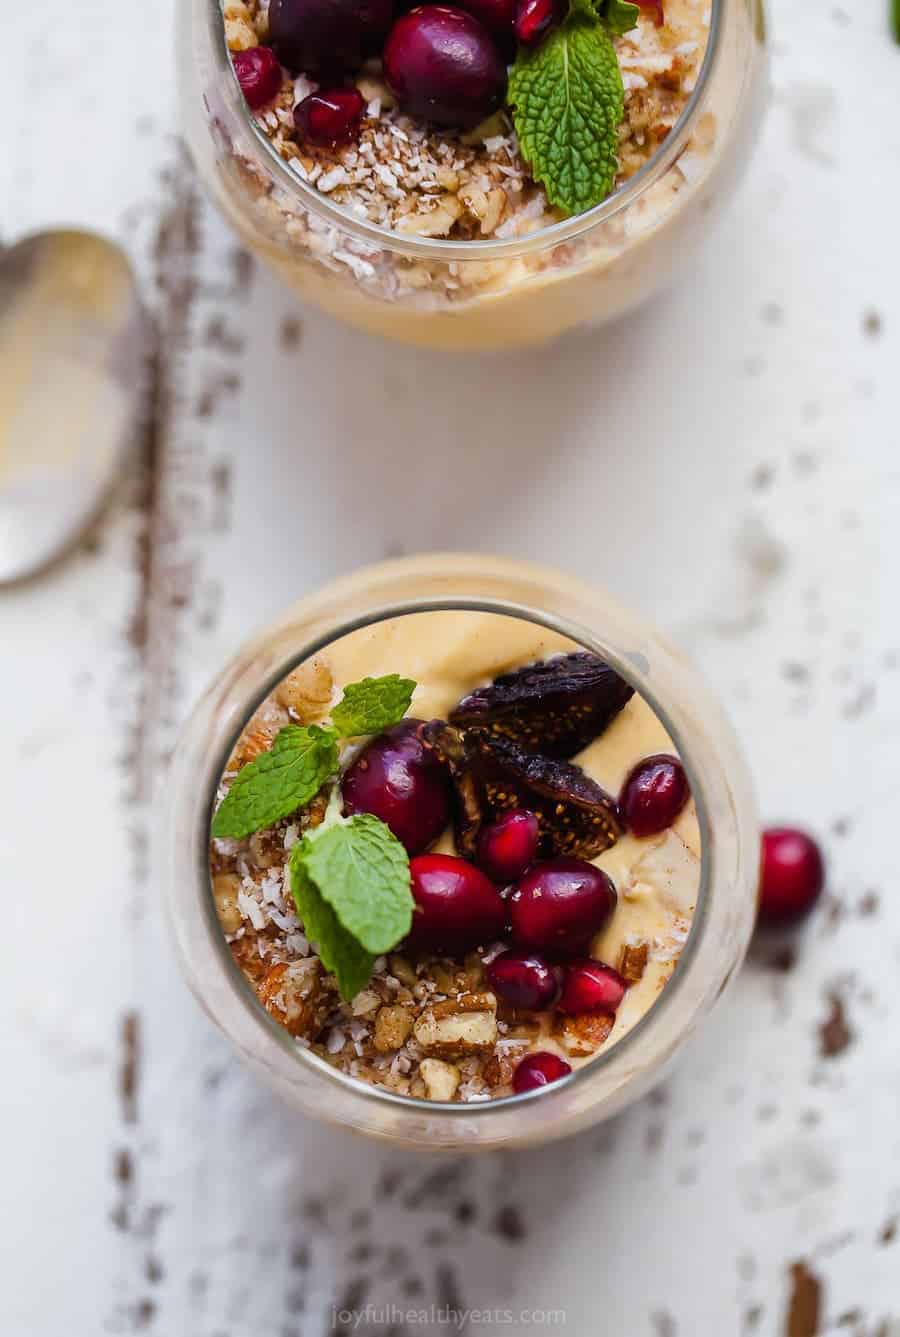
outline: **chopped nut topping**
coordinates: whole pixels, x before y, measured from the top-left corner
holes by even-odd
[[[614,1026],[614,1017],[604,1013],[586,1013],[564,1019],[559,1040],[569,1056],[590,1056],[602,1046],[609,1036]]]
[[[321,1013],[322,989],[322,969],[317,957],[296,962],[276,964],[268,971],[258,989],[258,995],[267,1012],[293,1035],[311,1038],[319,1029],[324,1019]]]
[[[274,698],[302,724],[314,723],[325,715],[331,703],[333,692],[333,678],[328,666],[322,659],[314,659],[293,670],[274,690]]]
[[[413,1028],[413,1014],[406,1007],[395,1005],[381,1007],[375,1019],[374,1046],[381,1053],[387,1053],[400,1049],[408,1038]]]
[[[635,944],[625,944],[622,948],[619,966],[619,972],[626,981],[629,986],[637,985],[643,977],[649,958],[649,944],[645,942]]]
[[[224,933],[229,936],[233,935],[241,928],[243,920],[236,901],[241,888],[241,879],[235,874],[220,874],[213,879],[213,896],[218,916]]]
[[[471,994],[436,1004],[421,1015],[415,1024],[413,1032],[416,1040],[427,1053],[449,1058],[456,1058],[491,1050],[497,1039],[496,1001],[491,994]]]
[[[461,1079],[460,1069],[455,1065],[432,1058],[426,1058],[420,1064],[419,1071],[425,1086],[427,1099],[437,1101],[451,1101],[455,1095]]]

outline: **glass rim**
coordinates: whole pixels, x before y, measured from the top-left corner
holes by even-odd
[[[649,160],[617,190],[592,209],[554,223],[520,238],[454,241],[448,239],[408,237],[382,225],[358,219],[298,177],[263,134],[240,89],[227,41],[221,0],[206,0],[210,25],[220,61],[227,68],[231,86],[233,112],[278,184],[297,200],[300,206],[326,219],[350,235],[376,245],[380,249],[416,258],[446,261],[512,259],[573,240],[603,223],[612,220],[634,203],[670,169],[685,150],[720,52],[725,4],[736,0],[710,0],[710,21],[707,45],[696,83],[675,125]]]
[[[708,929],[715,857],[704,782],[668,710],[641,678],[641,668],[570,619],[516,601],[448,595],[381,605],[326,631],[270,668],[250,698],[242,706],[242,719],[217,752],[212,769],[213,780],[207,804],[202,805],[203,825],[197,833],[198,880],[213,948],[229,978],[237,985],[241,1003],[294,1061],[308,1066],[355,1096],[420,1114],[424,1111],[457,1119],[508,1111],[547,1094],[544,1089],[472,1102],[435,1101],[399,1093],[342,1072],[294,1039],[265,1009],[232,956],[215,907],[209,863],[209,845],[216,790],[234,746],[250,718],[278,683],[300,664],[351,633],[394,618],[445,611],[490,613],[524,620],[564,636],[607,660],[651,707],[666,730],[686,770],[696,808],[701,840],[700,883],[689,933],[674,971],[659,996],[624,1036],[553,1085],[555,1090],[567,1089],[605,1071],[639,1044],[654,1021],[678,999]]]

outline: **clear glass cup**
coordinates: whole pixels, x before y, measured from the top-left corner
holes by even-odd
[[[709,42],[700,77],[682,116],[653,158],[614,195],[591,211],[515,240],[455,241],[404,236],[367,222],[357,221],[292,172],[254,123],[234,76],[224,34],[221,0],[189,0],[179,37],[180,79],[184,131],[201,179],[249,249],[268,262],[299,295],[358,328],[415,344],[456,349],[501,348],[542,342],[582,323],[603,323],[632,309],[664,286],[689,260],[732,191],[758,127],[764,102],[765,70],[762,0],[711,0]]]
[[[725,989],[744,957],[755,918],[759,857],[759,829],[750,779],[732,728],[701,678],[665,640],[598,590],[547,568],[482,556],[437,555],[395,561],[358,571],[304,600],[251,640],[217,677],[187,724],[174,758],[165,838],[169,861],[166,891],[171,924],[186,978],[204,1009],[251,1067],[296,1109],[340,1126],[421,1149],[481,1149],[551,1140],[613,1115],[660,1080],[673,1056]],[[693,926],[680,961],[659,1000],[621,1040],[558,1085],[544,1090],[478,1104],[440,1104],[399,1095],[348,1077],[294,1041],[263,1009],[230,954],[213,903],[208,866],[209,824],[217,785],[238,735],[259,704],[292,668],[348,632],[387,618],[440,609],[478,610],[522,617],[569,637],[607,659],[655,709],[683,759],[691,781],[702,838],[701,884]]]

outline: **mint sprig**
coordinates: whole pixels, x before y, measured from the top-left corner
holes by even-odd
[[[291,887],[298,914],[311,941],[315,943],[324,965],[336,976],[342,996],[349,1001],[367,983],[375,957],[394,948],[410,931],[413,911],[409,859],[405,849],[385,824],[371,814],[357,814],[348,819],[334,817],[305,836],[292,850],[290,862]]]
[[[592,0],[572,0],[568,17],[535,49],[520,48],[510,74],[508,96],[523,156],[530,164],[534,178],[543,184],[550,202],[573,215],[586,211],[606,198],[614,183],[617,167],[618,127],[624,117],[624,88],[615,48]]]
[[[640,6],[627,0],[599,0],[597,12],[609,31],[615,35],[622,35],[632,29],[637,25],[640,14]]]
[[[241,768],[214,817],[211,829],[213,837],[242,839],[281,820],[309,802],[338,770],[338,739],[381,732],[404,718],[417,684],[394,674],[346,686],[343,699],[333,711],[333,727],[287,725],[276,737],[271,749]]]
[[[381,732],[402,720],[409,708],[417,683],[395,674],[376,678],[367,678],[346,688],[342,699],[332,712],[332,721],[342,737],[348,738]]]
[[[332,729],[310,726],[289,725],[279,732],[270,751],[262,753],[240,770],[213,819],[211,830],[213,837],[241,839],[276,822],[308,803],[336,771],[338,763],[337,733]]]
[[[375,958],[344,928],[333,909],[324,898],[319,888],[311,879],[306,870],[303,842],[296,844],[291,853],[289,868],[291,888],[298,916],[304,926],[306,935],[315,946],[324,967],[336,977],[341,995],[348,1001],[363,989],[371,976]]]

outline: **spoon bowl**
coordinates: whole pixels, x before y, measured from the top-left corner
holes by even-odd
[[[32,577],[72,545],[95,518],[119,473],[139,414],[144,381],[146,329],[131,264],[120,248],[100,235],[76,230],[58,230],[32,235],[0,253],[0,585]]]

